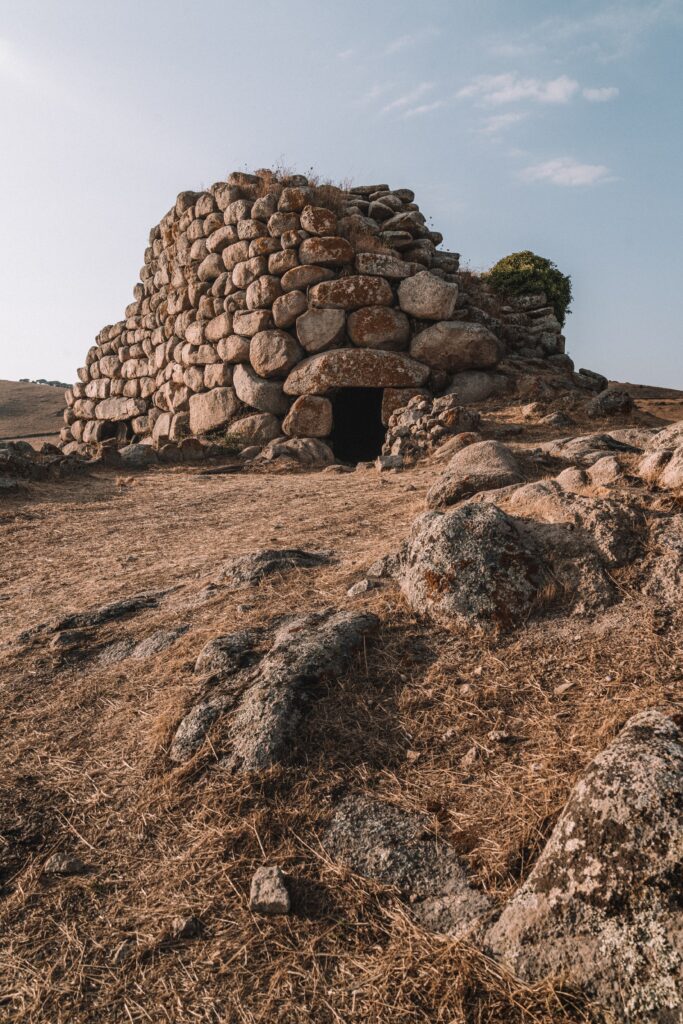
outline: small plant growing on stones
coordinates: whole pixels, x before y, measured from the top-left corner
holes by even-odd
[[[544,292],[560,324],[564,324],[572,298],[571,280],[570,276],[563,274],[552,261],[527,250],[511,254],[498,261],[485,276],[495,291],[505,295],[518,296]]]

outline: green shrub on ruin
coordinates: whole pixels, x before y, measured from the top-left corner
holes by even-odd
[[[498,261],[487,274],[486,278],[493,288],[502,295],[511,296],[521,296],[541,292],[545,293],[549,304],[553,306],[554,312],[560,324],[564,325],[572,297],[571,280],[570,276],[563,274],[552,261],[527,250],[511,254]]]

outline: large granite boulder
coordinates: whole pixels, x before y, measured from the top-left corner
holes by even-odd
[[[651,709],[632,717],[615,741],[592,761],[577,783],[546,846],[528,878],[487,933],[485,942],[491,952],[527,983],[551,976],[580,987],[614,1020],[630,1024],[672,1024],[683,1019],[683,923],[680,910],[683,894],[681,863],[683,856],[683,717]]]
[[[309,357],[298,364],[285,380],[284,389],[286,395],[324,394],[337,387],[349,387],[406,388],[423,386],[429,375],[429,368],[402,354],[382,350],[364,349],[335,349]]]
[[[500,360],[502,353],[501,345],[495,335],[485,327],[477,323],[465,321],[443,321],[425,329],[414,337],[410,346],[410,355],[435,369],[453,373],[474,369],[485,369],[495,366]]]

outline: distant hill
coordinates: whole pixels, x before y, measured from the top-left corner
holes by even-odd
[[[55,439],[63,423],[62,417],[65,404],[63,392],[60,388],[37,383],[0,380],[0,439],[35,438]]]

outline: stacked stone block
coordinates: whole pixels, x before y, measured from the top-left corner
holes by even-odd
[[[67,390],[62,444],[75,452],[112,438],[121,446],[144,440],[160,447],[187,437],[226,434],[245,445],[263,445],[280,436],[326,438],[334,427],[330,396],[343,387],[380,387],[392,393],[394,405],[422,388],[433,396],[444,392],[458,371],[492,369],[533,319],[534,352],[559,350],[548,342],[549,320],[544,306],[510,310],[504,322],[474,305],[460,286],[458,254],[438,249],[443,237],[429,228],[409,189],[392,190],[383,184],[342,190],[331,186],[318,187],[301,175],[278,178],[270,172],[235,173],[203,192],[181,192],[172,208],[151,231],[143,265],[124,319],[101,330],[78,373],[79,381]]]

